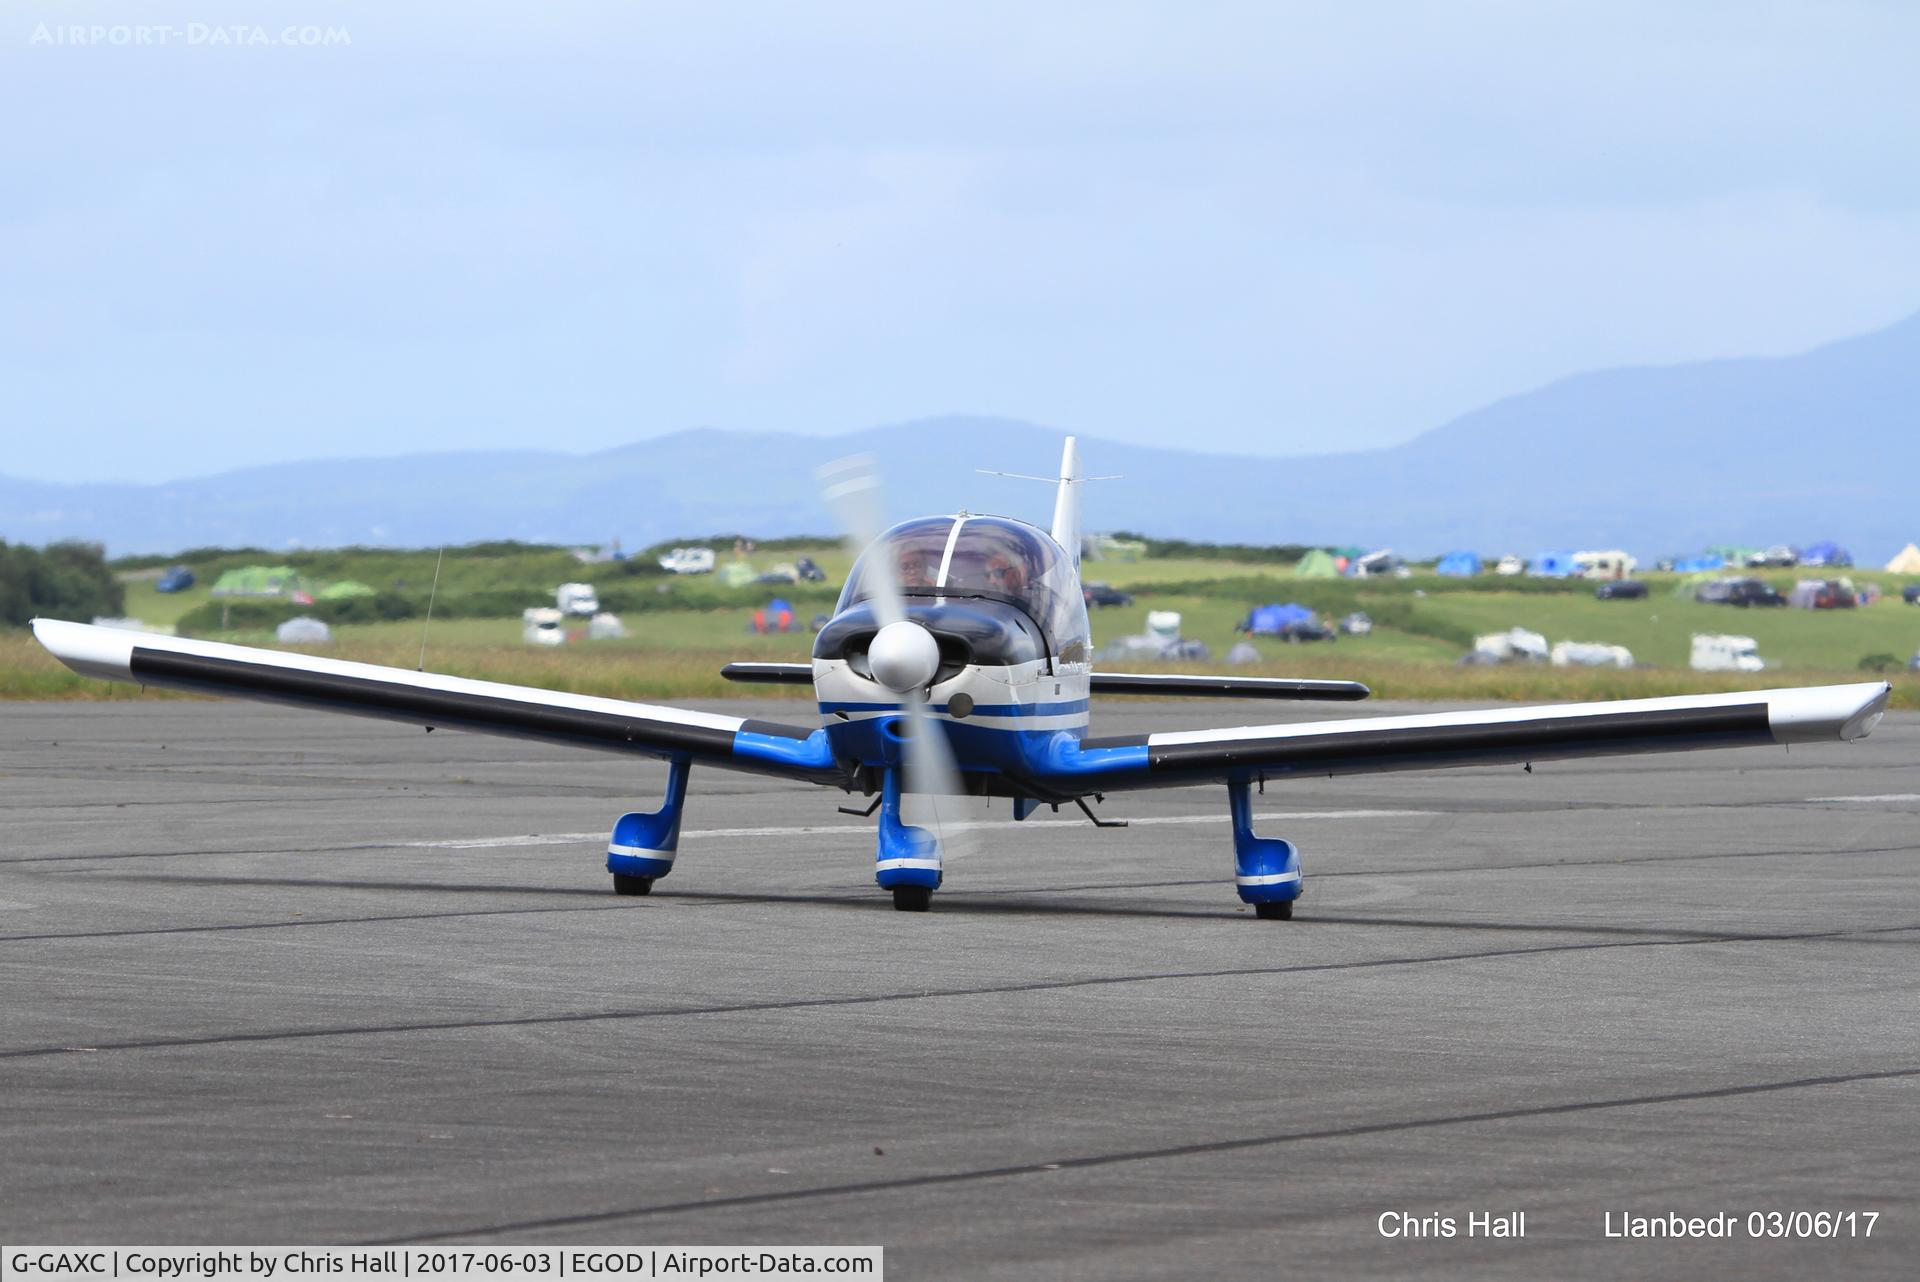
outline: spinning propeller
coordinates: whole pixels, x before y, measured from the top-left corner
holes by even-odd
[[[969,831],[959,820],[960,802],[967,792],[941,722],[927,711],[927,692],[939,670],[939,643],[927,629],[909,618],[893,558],[873,546],[885,528],[883,495],[875,461],[871,455],[857,455],[828,464],[818,470],[824,500],[842,526],[849,551],[856,560],[872,549],[861,568],[866,600],[880,626],[868,649],[869,671],[876,682],[899,696],[907,722],[901,757],[904,791],[922,802],[930,813],[929,825],[948,859],[967,853],[954,838]]]

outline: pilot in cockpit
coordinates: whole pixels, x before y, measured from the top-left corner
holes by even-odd
[[[936,587],[936,570],[926,550],[909,546],[899,548],[897,552],[896,572],[898,584],[903,589]]]

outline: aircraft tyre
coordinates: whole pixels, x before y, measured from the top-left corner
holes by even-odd
[[[654,882],[654,878],[618,873],[613,873],[614,890],[617,894],[625,896],[649,895]]]
[[[1254,905],[1257,918],[1263,920],[1291,920],[1293,913],[1293,901],[1283,901],[1259,903]]]
[[[927,912],[930,907],[932,888],[918,885],[899,885],[892,888],[893,903],[896,910],[906,912]]]

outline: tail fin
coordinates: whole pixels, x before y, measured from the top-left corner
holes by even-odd
[[[1056,502],[1052,521],[1051,536],[1069,555],[1077,572],[1080,563],[1082,539],[1079,483],[1082,479],[1076,438],[1070,435],[1065,441],[1059,475]]]

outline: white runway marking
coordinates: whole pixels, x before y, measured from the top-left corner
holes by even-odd
[[[1889,794],[1817,797],[1807,799],[1813,803],[1859,803],[1920,801],[1920,794],[1910,793],[1906,794]]]
[[[393,845],[406,848],[463,849],[570,844],[606,840],[606,830],[580,833],[528,834],[514,836],[398,842]],[[682,830],[682,838],[798,836],[843,833],[864,833],[872,830],[864,824],[834,824]],[[1431,816],[1442,812],[1413,809],[1356,809],[1342,810],[1261,813],[1254,816],[1255,823],[1301,820],[1372,819]],[[970,821],[947,825],[949,829],[968,830],[1090,827],[1084,818],[1051,818],[1047,819]],[[1226,813],[1217,814],[1133,817],[1129,821],[1130,827],[1227,823]]]

